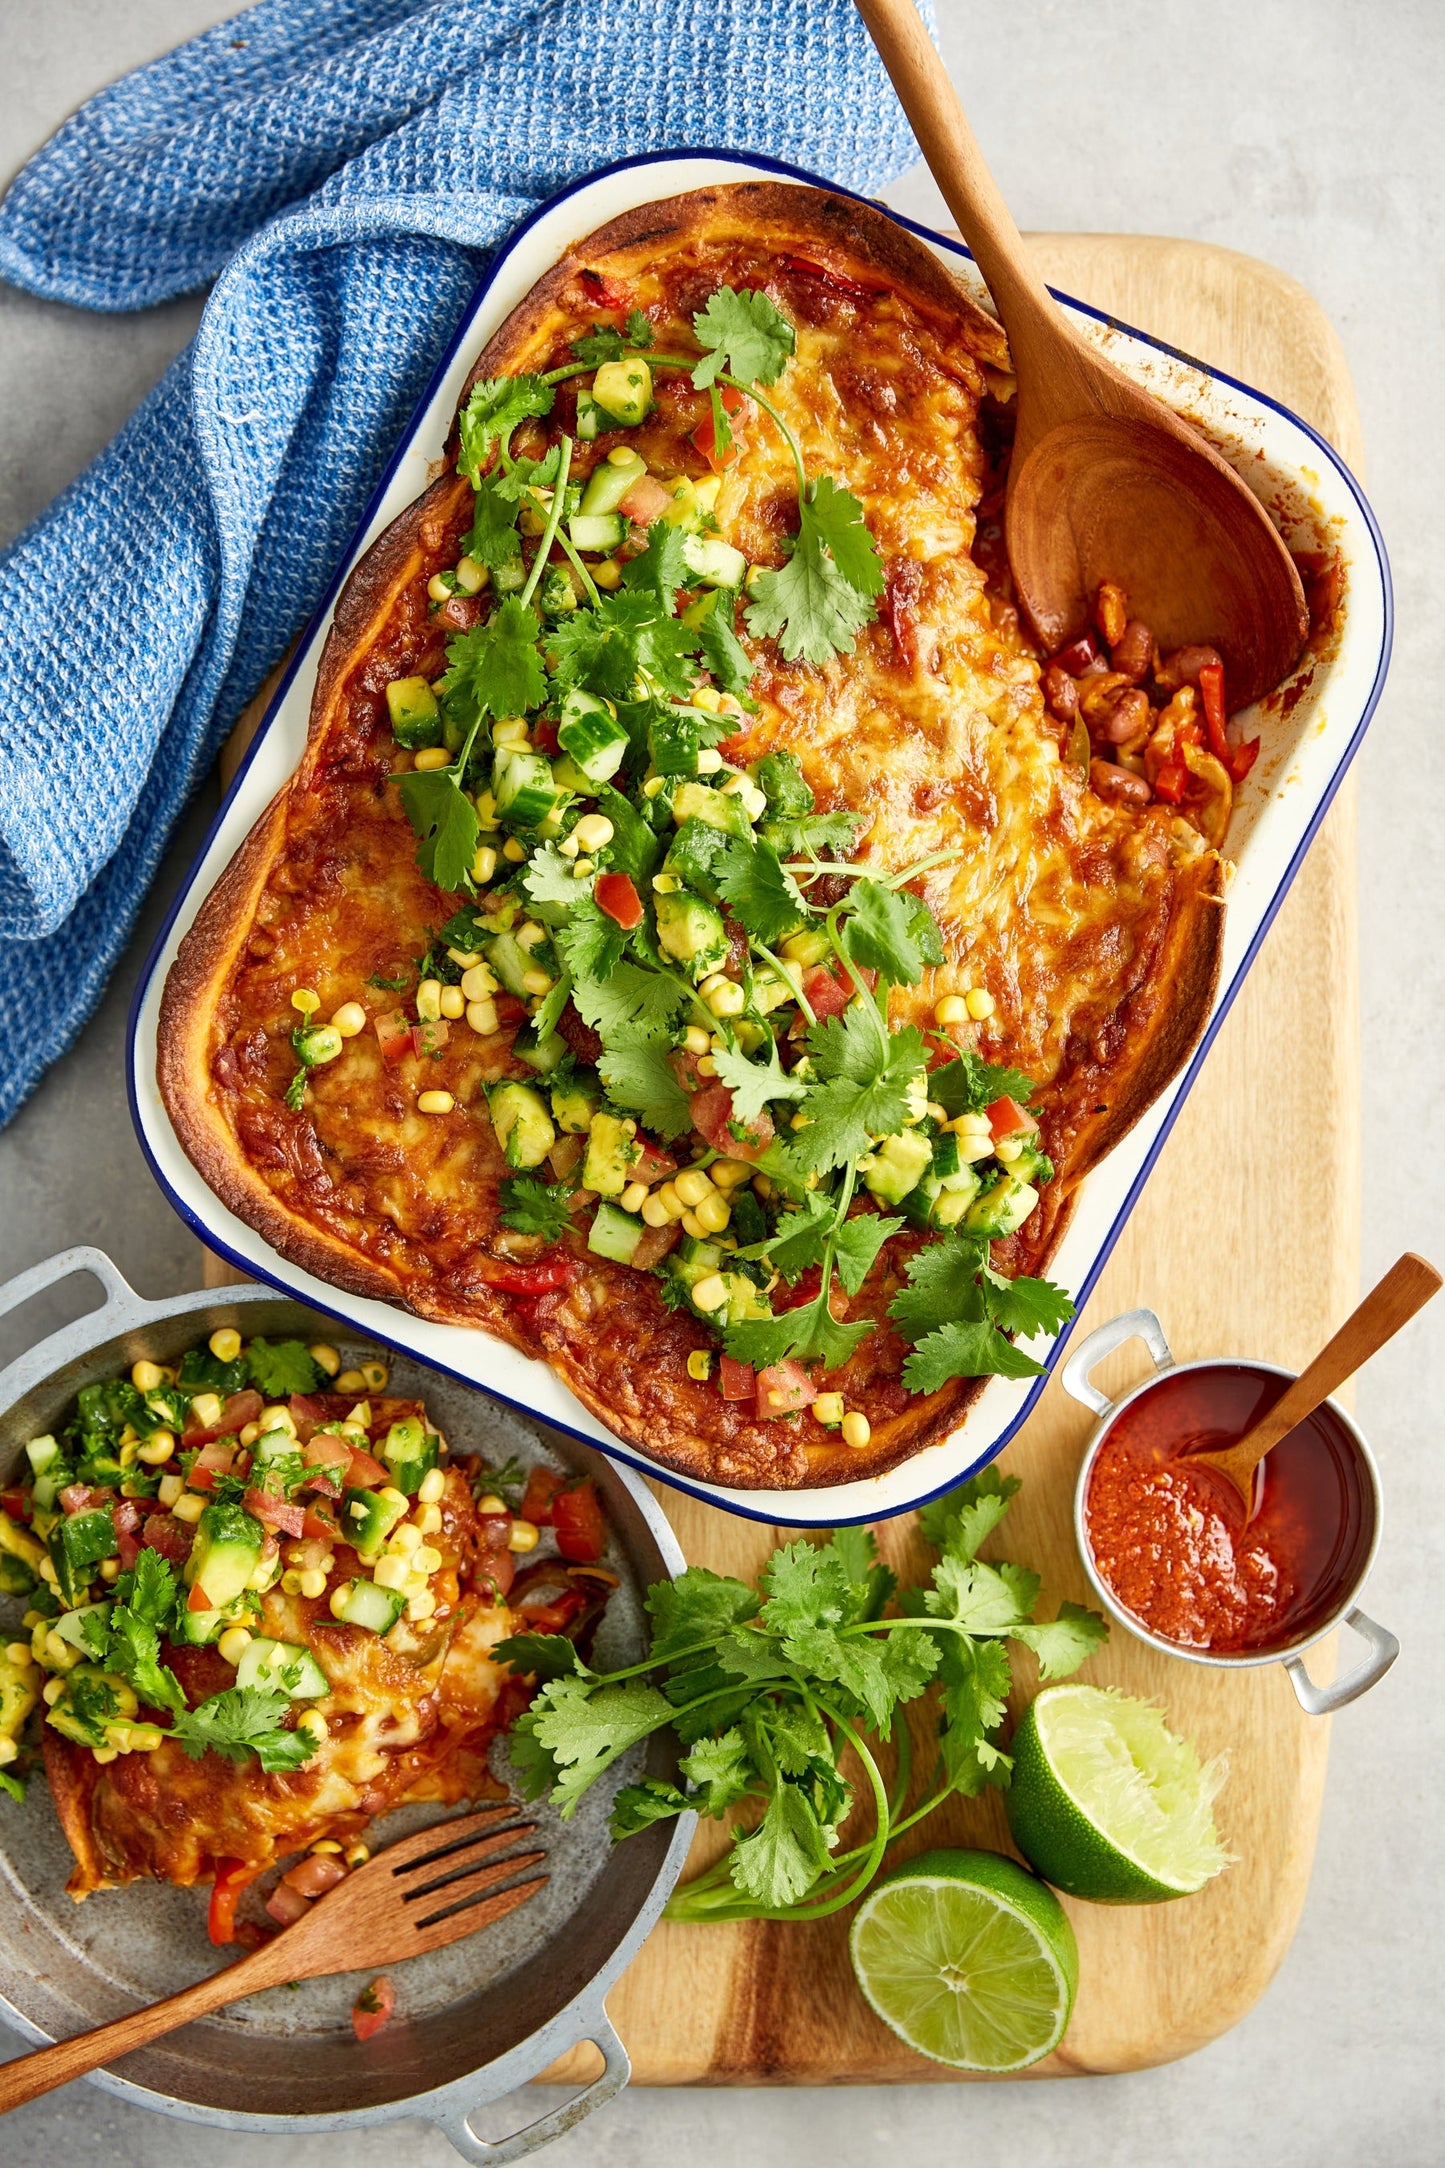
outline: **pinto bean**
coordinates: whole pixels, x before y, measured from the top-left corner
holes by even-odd
[[[1148,804],[1152,797],[1151,787],[1145,779],[1118,765],[1096,758],[1090,764],[1090,784],[1098,796],[1109,801],[1136,804]]]
[[[1150,728],[1152,711],[1146,695],[1136,688],[1124,692],[1110,710],[1094,724],[1095,735],[1104,742],[1113,745],[1121,745],[1142,737]]]
[[[1162,689],[1173,693],[1186,683],[1198,686],[1200,670],[1207,666],[1222,666],[1222,657],[1211,647],[1199,644],[1192,644],[1176,649],[1162,659],[1156,671],[1156,681]]]
[[[1129,687],[1129,680],[1120,673],[1112,671],[1093,672],[1079,681],[1079,695],[1081,710],[1092,727],[1110,713],[1120,697]]]
[[[1113,669],[1129,677],[1137,684],[1150,674],[1157,662],[1157,651],[1151,630],[1143,620],[1130,619],[1121,637],[1113,646],[1110,659]]]
[[[1048,707],[1057,720],[1071,722],[1078,711],[1078,689],[1076,681],[1056,662],[1050,662],[1044,670],[1042,682],[1044,695]]]

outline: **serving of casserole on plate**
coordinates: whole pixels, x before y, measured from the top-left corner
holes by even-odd
[[[1005,347],[962,252],[856,203],[728,158],[646,160],[599,177],[539,215],[499,261],[364,525],[338,605],[319,612],[152,964],[135,1013],[132,1086],[142,1139],[173,1202],[239,1264],[741,1511],[829,1521],[899,1510],[978,1466],[1018,1425],[1069,1303],[1086,1293],[1370,714],[1387,650],[1387,576],[1368,513],[1346,471],[1304,427],[1263,400],[1114,328],[1110,353],[1201,422],[1249,476],[1317,577],[1318,632],[1289,686],[1226,730],[1227,657],[1159,655],[1118,594],[1100,595],[1094,629],[1042,673],[1012,610],[996,527],[1011,394]]]

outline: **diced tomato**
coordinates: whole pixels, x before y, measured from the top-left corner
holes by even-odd
[[[379,1976],[360,1995],[351,2012],[353,2027],[358,2041],[366,2041],[386,2024],[393,2012],[395,2004],[395,1991],[388,1976]]]
[[[690,1109],[694,1125],[710,1146],[721,1154],[745,1161],[756,1161],[773,1141],[775,1133],[772,1120],[765,1110],[746,1124],[734,1121],[732,1089],[721,1083],[712,1083],[695,1093]]]
[[[504,992],[499,992],[492,997],[500,1026],[518,1025],[524,1022],[528,1014],[526,1003],[517,996]]]
[[[650,1185],[670,1177],[677,1172],[678,1162],[647,1136],[640,1134],[636,1140],[640,1153],[631,1170],[632,1177]]]
[[[558,1256],[544,1259],[534,1264],[512,1264],[488,1258],[483,1264],[482,1275],[487,1285],[528,1298],[573,1284],[583,1271],[581,1265],[571,1258]]]
[[[116,1534],[120,1567],[123,1572],[130,1572],[134,1567],[141,1545],[138,1533],[142,1518],[142,1508],[135,1500],[120,1500],[111,1511]]]
[[[261,1870],[243,1861],[222,1858],[217,1864],[208,1913],[208,1936],[214,1945],[221,1946],[233,1943],[236,1939],[235,1911],[240,1894]]]
[[[816,1390],[801,1365],[790,1360],[768,1366],[756,1376],[756,1411],[759,1419],[773,1419],[810,1407],[816,1397]]]
[[[992,1136],[997,1141],[1021,1131],[1032,1131],[1037,1125],[1028,1112],[1010,1097],[1003,1097],[991,1103],[986,1110]]]
[[[520,1517],[537,1526],[551,1525],[555,1495],[564,1487],[566,1478],[544,1467],[538,1466],[530,1470],[522,1502]]]
[[[630,311],[636,304],[635,289],[628,283],[590,267],[584,267],[578,273],[579,282],[596,305],[605,310]]]
[[[820,1019],[843,1014],[856,991],[850,983],[846,983],[826,967],[820,965],[812,968],[803,977],[802,990],[807,1000]]]
[[[756,1387],[756,1375],[752,1365],[739,1362],[725,1354],[720,1357],[719,1388],[723,1400],[731,1402],[741,1402],[754,1398]]]
[[[401,1009],[374,1017],[374,1027],[383,1058],[389,1062],[397,1061],[412,1051],[412,1034],[410,1021]]]
[[[1183,802],[1189,779],[1189,770],[1181,763],[1170,760],[1162,766],[1152,782],[1156,796],[1168,803],[1177,805]]]
[[[665,514],[672,506],[672,491],[655,476],[645,474],[633,483],[619,503],[618,509],[628,519],[644,529]]]
[[[367,1487],[390,1481],[390,1472],[383,1463],[363,1449],[353,1445],[346,1475],[346,1488]]]
[[[206,1427],[197,1425],[193,1411],[187,1418],[182,1440],[185,1447],[208,1444],[223,1436],[235,1437],[246,1424],[259,1418],[264,1404],[261,1394],[252,1388],[227,1397],[222,1407],[220,1418],[214,1426]]]
[[[302,1457],[308,1467],[324,1468],[343,1465],[349,1461],[354,1448],[348,1439],[334,1432],[315,1433],[302,1447]]]
[[[814,1265],[807,1268],[792,1287],[780,1287],[774,1292],[773,1305],[775,1310],[784,1311],[803,1306],[815,1300],[821,1290],[822,1274],[820,1265]]]
[[[637,1271],[651,1270],[680,1242],[682,1230],[677,1223],[673,1222],[659,1227],[644,1226],[629,1261],[632,1268]]]
[[[94,1494],[89,1486],[81,1483],[73,1483],[64,1487],[59,1493],[58,1501],[64,1513],[68,1516],[77,1514],[90,1508]]]
[[[1062,648],[1049,659],[1071,676],[1080,676],[1099,656],[1099,647],[1095,634],[1090,630],[1086,630]]]
[[[187,1480],[191,1488],[204,1491],[212,1490],[216,1476],[232,1473],[235,1464],[236,1448],[234,1441],[214,1440],[202,1446],[197,1454]]]
[[[303,1524],[303,1533],[307,1538],[334,1539],[338,1532],[334,1522],[308,1506],[304,1511]]]
[[[412,1047],[417,1056],[429,1058],[439,1053],[447,1045],[450,1035],[450,1024],[446,1018],[440,1017],[434,1020],[422,1021],[411,1027]]]
[[[335,1854],[309,1853],[282,1876],[283,1882],[307,1899],[314,1899],[344,1880],[347,1870]]]
[[[593,1563],[601,1557],[606,1547],[606,1529],[595,1488],[589,1478],[580,1483],[556,1493],[552,1502],[552,1516],[558,1550],[563,1558],[574,1563]]]
[[[716,447],[713,412],[710,405],[702,424],[692,432],[690,441],[708,462],[714,473],[722,474],[740,458],[739,429],[734,429],[732,443],[720,455]],[[744,396],[732,386],[719,386],[721,404],[730,421],[741,412],[745,404]]]
[[[29,1492],[18,1487],[13,1487],[0,1493],[0,1508],[13,1520],[28,1520],[31,1515],[31,1498]]]
[[[559,750],[558,727],[556,721],[546,718],[537,718],[532,725],[532,737],[536,749],[550,756],[555,755]]]
[[[266,1902],[266,1912],[283,1927],[290,1926],[308,1913],[310,1901],[283,1881],[278,1883]]]
[[[632,879],[624,872],[605,872],[596,879],[594,897],[599,909],[625,930],[631,930],[642,922],[643,908]]]
[[[718,749],[725,761],[737,765],[741,765],[748,746],[748,734],[745,729],[719,743]]]
[[[214,1608],[199,1579],[191,1585],[187,1600],[187,1612],[207,1611]]]
[[[1257,738],[1231,747],[1231,760],[1227,763],[1233,780],[1237,783],[1243,781],[1252,768],[1259,754],[1261,741]]]
[[[183,1564],[189,1556],[194,1543],[194,1529],[168,1511],[152,1513],[148,1516],[141,1532],[140,1547],[154,1550],[175,1565]]]
[[[244,1493],[242,1503],[245,1511],[265,1526],[272,1527],[293,1537],[301,1537],[304,1532],[305,1508],[299,1503],[286,1500],[264,1490],[250,1488]]]
[[[530,1602],[525,1596],[515,1607],[525,1623],[525,1630],[543,1634],[564,1632],[584,1607],[587,1600],[580,1591],[568,1590],[549,1601]]]

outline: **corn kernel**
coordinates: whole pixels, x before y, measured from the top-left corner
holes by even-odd
[[[589,853],[600,851],[613,841],[615,832],[613,822],[606,816],[595,812],[584,815],[577,823],[574,832],[580,847]]]
[[[619,1207],[626,1212],[635,1214],[640,1212],[649,1195],[648,1186],[640,1181],[634,1181],[626,1185],[618,1200]]]
[[[1024,1148],[1023,1142],[1014,1135],[1000,1139],[994,1146],[994,1156],[1003,1164],[1011,1164],[1022,1156]]]
[[[752,1186],[755,1193],[760,1199],[767,1200],[771,1196],[773,1188],[771,1177],[764,1173],[753,1175]]]
[[[246,1627],[238,1625],[226,1630],[219,1638],[216,1645],[220,1657],[233,1668],[239,1664],[242,1655],[251,1642],[253,1637]]]
[[[696,1240],[701,1241],[706,1239],[706,1231],[693,1208],[684,1207],[681,1217],[681,1224],[686,1234]]]
[[[404,1589],[410,1570],[405,1554],[388,1554],[380,1559],[373,1568],[372,1576],[377,1586],[394,1591]]]
[[[600,590],[607,592],[617,589],[621,585],[622,567],[616,558],[608,558],[591,567],[593,580]]]
[[[161,1465],[174,1455],[176,1442],[173,1434],[166,1430],[159,1430],[152,1435],[149,1442],[139,1449],[138,1458],[149,1466]]]
[[[259,1420],[263,1433],[278,1429],[285,1431],[294,1438],[297,1434],[295,1420],[288,1405],[281,1403],[275,1403],[263,1408]]]
[[[470,596],[483,592],[491,577],[488,568],[469,555],[463,555],[457,562],[454,576],[458,590],[465,595]]]
[[[420,1094],[416,1103],[418,1111],[427,1115],[447,1115],[455,1109],[455,1099],[450,1092],[443,1090],[430,1090]]]
[[[434,978],[425,978],[419,984],[416,995],[416,1004],[419,1020],[434,1022],[440,1019],[442,986],[440,981]]]
[[[155,1389],[165,1382],[165,1373],[157,1364],[146,1360],[139,1360],[132,1366],[131,1380],[137,1391],[143,1394]]]
[[[678,1194],[674,1181],[665,1181],[656,1193],[665,1207],[670,1220],[681,1220],[688,1208]]]
[[[314,1841],[308,1848],[309,1852],[314,1855],[341,1855],[343,1848],[340,1842],[334,1839],[325,1838]]]
[[[48,1679],[42,1690],[42,1697],[46,1705],[53,1707],[57,1704],[66,1691],[64,1678],[53,1677]]]
[[[853,1410],[843,1416],[841,1426],[842,1440],[849,1448],[858,1449],[867,1446],[871,1437],[871,1426],[867,1417],[859,1411]]]
[[[172,1502],[170,1509],[178,1519],[189,1524],[198,1522],[207,1502],[203,1496],[197,1493],[186,1491]]]
[[[350,1594],[350,1583],[343,1583],[332,1591],[329,1603],[329,1609],[334,1617],[340,1618],[348,1603]]]
[[[176,1472],[162,1478],[159,1488],[158,1501],[163,1508],[172,1508],[183,1494],[185,1486],[183,1477]]]
[[[341,1367],[341,1359],[337,1350],[328,1344],[318,1343],[309,1347],[307,1352],[320,1369],[329,1377],[334,1378]]]
[[[497,853],[495,847],[488,845],[481,845],[474,854],[471,869],[471,874],[474,882],[479,886],[483,886],[493,878],[497,864]]]
[[[662,1197],[656,1194],[647,1194],[640,1208],[640,1215],[645,1225],[655,1228],[660,1228],[671,1223],[672,1215]]]
[[[705,1197],[713,1193],[714,1185],[708,1173],[701,1168],[691,1167],[684,1170],[676,1176],[674,1184],[677,1194],[687,1206],[697,1207]]]
[[[141,1724],[130,1727],[130,1747],[132,1752],[153,1752],[161,1745],[164,1735],[160,1728],[149,1724]]]
[[[935,1020],[940,1026],[947,1027],[967,1021],[969,1014],[966,998],[953,993],[942,998],[936,1003],[934,1011]]]
[[[503,845],[503,857],[512,863],[520,863],[525,860],[527,853],[526,848],[514,837],[508,837]]]
[[[472,1000],[467,1004],[465,1015],[469,1027],[479,1035],[488,1036],[495,1034],[499,1027],[499,1015],[494,1001],[488,998]]]
[[[47,1555],[38,1562],[38,1570],[42,1577],[53,1589],[58,1583],[58,1573],[53,1562]]]
[[[17,1667],[29,1666],[33,1660],[33,1652],[29,1643],[21,1642],[12,1642],[6,1646],[5,1655],[8,1662]]]
[[[514,1517],[507,1547],[514,1553],[526,1553],[536,1548],[539,1538],[539,1531],[532,1522]]]
[[[697,1282],[692,1291],[692,1298],[696,1307],[704,1311],[713,1312],[723,1307],[728,1301],[728,1288],[721,1274],[711,1273]]]
[[[304,1016],[311,1016],[320,1007],[320,996],[314,989],[302,988],[294,991],[291,997],[291,1005]]]
[[[524,993],[530,996],[542,997],[551,991],[554,981],[548,973],[539,967],[532,967],[523,972],[521,982]]]
[[[711,1351],[704,1349],[693,1349],[688,1355],[686,1366],[689,1377],[698,1382],[705,1382],[710,1377],[712,1361]]]
[[[424,1588],[410,1597],[406,1607],[406,1616],[411,1623],[421,1623],[434,1614],[437,1608],[437,1598],[431,1590]]]
[[[731,1209],[725,1197],[714,1188],[695,1208],[695,1215],[706,1235],[719,1234],[725,1231],[730,1222]]]
[[[496,993],[498,983],[494,974],[485,963],[477,963],[464,972],[460,984],[460,990],[466,1002],[486,1000]]]
[[[313,1709],[305,1712],[298,1721],[297,1729],[306,1729],[324,1743],[329,1736],[326,1718],[318,1711]]]
[[[44,1637],[43,1650],[46,1662],[53,1668],[69,1671],[79,1660],[79,1653],[54,1630],[50,1629]]]
[[[445,1486],[445,1478],[443,1470],[438,1467],[427,1471],[420,1484],[417,1495],[420,1502],[424,1505],[434,1504],[442,1497]]]
[[[726,981],[703,996],[704,1003],[715,1016],[734,1016],[740,1014],[746,1005],[746,997],[742,987],[731,981]]]
[[[428,580],[427,593],[431,601],[439,605],[449,600],[453,591],[452,583],[448,575],[438,572]]]
[[[698,775],[707,775],[719,772],[724,765],[723,756],[716,747],[704,747],[699,749],[696,759],[696,766]]]
[[[429,772],[450,766],[453,756],[443,747],[438,746],[418,749],[412,757],[415,769],[420,772]]]
[[[439,1532],[442,1526],[442,1515],[440,1505],[434,1502],[426,1504],[418,1515],[416,1524],[423,1535],[429,1535]]]
[[[443,1554],[431,1546],[423,1544],[412,1554],[411,1563],[412,1571],[428,1576],[441,1570],[443,1563]]]
[[[465,1008],[465,998],[459,985],[448,985],[443,987],[440,998],[440,1008],[442,1016],[451,1020],[458,1020],[463,1016]]]
[[[282,1573],[280,1584],[282,1592],[289,1595],[301,1594],[301,1575],[298,1569],[289,1568]]]
[[[964,997],[968,1015],[972,1020],[983,1021],[994,1014],[996,1005],[992,996],[983,989],[972,988],[968,990]]]
[[[92,1748],[92,1755],[95,1762],[100,1765],[105,1766],[115,1761],[118,1757],[119,1750],[113,1747]]]
[[[730,1189],[739,1186],[749,1180],[753,1172],[752,1166],[737,1160],[724,1159],[714,1162],[708,1171],[715,1186],[721,1189]]]
[[[118,1557],[101,1561],[100,1568],[101,1578],[108,1583],[119,1579],[120,1565]]]
[[[316,1599],[325,1593],[328,1575],[325,1571],[318,1567],[302,1570],[299,1577],[299,1593],[305,1598]]]
[[[696,1055],[706,1054],[710,1047],[710,1036],[700,1026],[692,1025],[686,1028],[683,1042],[685,1050]]]

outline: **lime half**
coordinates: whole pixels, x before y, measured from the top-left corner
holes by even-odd
[[[1077,1949],[1069,1921],[1051,1890],[1011,1859],[986,1851],[940,1850],[922,1854],[878,1881],[863,1900],[852,1924],[849,1946],[858,1983],[873,2009],[912,2049],[954,2068],[997,2074],[1023,2069],[1050,2052],[1064,2036],[1077,1986]]]
[[[1195,1892],[1230,1863],[1215,1828],[1211,1804],[1226,1775],[1223,1760],[1202,1765],[1194,1747],[1171,1732],[1156,1705],[1085,1684],[1061,1684],[1040,1691],[1017,1728],[1011,1747],[1014,1767],[1006,1804],[1010,1828],[1021,1852],[1047,1881],[1073,1896],[1100,1903],[1156,1903]]]

